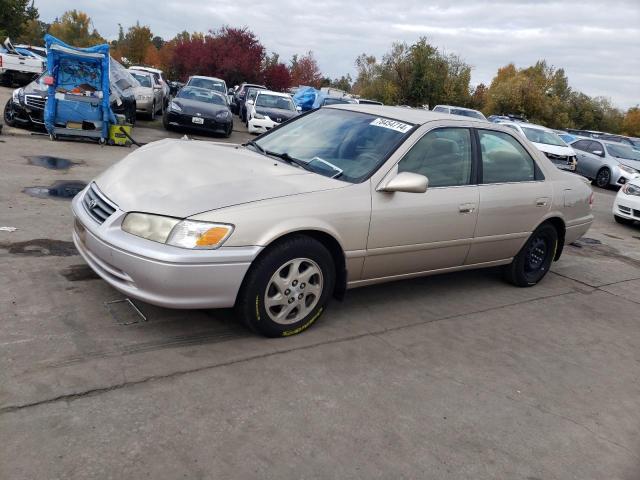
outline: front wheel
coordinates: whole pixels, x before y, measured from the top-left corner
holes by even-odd
[[[16,125],[16,119],[15,121],[16,114],[14,106],[12,99],[9,99],[6,104],[4,110],[4,121],[6,125],[12,127]]]
[[[609,186],[611,178],[611,172],[608,168],[604,167],[598,171],[595,179],[592,183],[600,188],[606,188]]]
[[[236,305],[236,313],[241,320],[253,330],[267,337],[284,337],[298,334],[310,327],[323,313],[334,289],[335,281],[335,267],[331,254],[323,244],[308,236],[298,235],[287,239],[272,246],[253,264],[241,288]]]
[[[558,245],[558,233],[552,225],[547,223],[538,227],[532,234],[527,242],[513,260],[511,264],[505,267],[505,278],[511,283],[520,287],[527,287],[535,285],[544,277],[549,270],[556,253]]]

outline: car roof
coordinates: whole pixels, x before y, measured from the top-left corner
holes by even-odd
[[[163,73],[162,70],[150,67],[138,66],[131,66],[130,69],[139,70],[155,73],[161,74]]]
[[[219,81],[224,82],[224,80],[220,78],[216,77],[209,76],[193,75],[189,77],[189,79],[194,78],[203,79],[207,79]]]
[[[446,113],[414,108],[408,108],[397,106],[391,106],[368,104],[349,104],[335,104],[323,108],[339,109],[370,114],[421,125],[432,121],[443,120],[452,120],[452,115]],[[476,121],[486,123],[480,119],[474,119],[470,117],[459,117],[458,121],[464,118],[471,122]]]
[[[285,93],[268,90],[265,90],[259,89],[257,93],[258,95],[263,94],[268,94],[287,98],[291,98],[290,95]]]

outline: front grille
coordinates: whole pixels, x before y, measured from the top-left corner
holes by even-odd
[[[46,101],[46,98],[44,97],[39,96],[35,95],[25,95],[25,105],[31,108],[40,109],[40,110],[44,110]]]
[[[640,218],[640,210],[635,210],[634,208],[633,212],[633,216],[637,218]]]
[[[115,208],[98,189],[94,183],[91,183],[82,200],[83,205],[88,214],[99,224],[101,224],[114,213]]]

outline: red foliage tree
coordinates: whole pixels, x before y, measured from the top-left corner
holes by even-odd
[[[309,51],[306,55],[299,57],[295,55],[292,57],[290,70],[291,76],[291,83],[295,86],[301,85],[312,86],[316,88],[320,88],[322,81],[322,75],[316,60],[313,55],[313,52]]]
[[[279,55],[275,53],[266,57],[263,65],[262,80],[265,85],[272,90],[277,91],[284,91],[291,86],[291,75],[287,66],[283,63],[279,61]]]

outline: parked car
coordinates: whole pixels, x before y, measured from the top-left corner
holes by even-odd
[[[12,96],[5,105],[4,112],[4,121],[8,126],[44,129],[44,110],[49,88],[44,83],[44,78],[50,74],[46,70],[33,81],[24,87],[13,90]],[[114,113],[124,115],[128,123],[135,124],[137,106],[135,90],[139,84],[117,61],[111,58],[110,67],[110,76],[111,90],[110,105]]]
[[[460,107],[445,105],[438,105],[433,108],[433,112],[447,113],[449,114],[465,116],[482,120],[487,120],[485,116],[480,112],[476,110]]]
[[[595,139],[580,139],[570,144],[578,152],[578,163],[576,172],[592,180],[593,184],[601,188],[606,188],[610,186],[622,186],[632,179],[640,177],[640,154],[626,145]]]
[[[558,130],[554,130],[554,134],[555,133],[567,144],[577,140],[579,137],[575,135],[573,135],[564,131]]]
[[[360,99],[356,99],[356,103],[361,104],[382,105],[383,105],[383,103],[378,101],[366,99],[358,98]]]
[[[253,87],[250,87],[245,90],[244,99],[240,104],[239,109],[239,117],[242,122],[246,123],[248,122],[247,113],[247,101],[255,101],[256,94],[261,90],[267,90],[265,89],[261,89]]]
[[[551,160],[557,168],[564,170],[572,171],[576,171],[577,159],[576,152],[569,146],[555,133],[552,130],[542,126],[530,123],[498,121],[497,123],[503,125],[516,131],[533,143],[535,147]]]
[[[12,44],[8,37],[4,43],[4,47],[0,47],[0,81],[3,85],[11,87],[16,82],[22,85],[26,84],[30,82],[44,71],[46,62],[34,55],[29,53],[27,54],[18,52]]]
[[[636,221],[640,222],[640,179],[636,178],[631,180],[621,187],[616,196],[613,207],[613,212],[616,222],[629,225]]]
[[[166,108],[168,104],[170,96],[170,88],[168,84],[163,77],[163,71],[159,69],[149,67],[139,66],[132,66],[129,70],[137,70],[149,72],[153,74],[157,81],[162,85],[163,99],[164,107]]]
[[[185,85],[184,83],[177,81],[169,81],[168,83],[170,91],[170,97],[171,97],[175,96],[180,89],[181,88]]]
[[[354,104],[358,103],[353,98],[344,96],[342,97],[327,97],[322,100],[322,107],[330,105],[343,104]]]
[[[273,128],[283,122],[289,120],[298,114],[298,110],[291,98],[288,94],[262,90],[258,90],[256,94],[255,100],[247,100],[247,124],[249,133],[263,133]]]
[[[226,96],[228,95],[228,91],[225,80],[220,79],[215,77],[197,76],[190,76],[186,84],[186,85],[191,86],[213,90],[218,92]]]
[[[330,297],[343,295],[347,288],[473,268],[503,266],[508,281],[525,288],[540,282],[566,245],[581,237],[592,225],[591,188],[583,178],[557,170],[539,151],[512,130],[487,122],[415,109],[353,104],[321,108],[297,117],[242,146],[168,139],[141,147],[104,172],[73,199],[74,243],[86,262],[108,283],[131,298],[171,308],[235,308],[240,318],[254,330],[268,336],[288,336],[307,330],[326,310]]]
[[[579,129],[575,129],[567,128],[566,131],[571,134],[582,137],[594,138],[598,138],[605,133],[602,133],[604,132]]]
[[[597,137],[601,140],[609,141],[623,144],[627,145],[636,151],[640,151],[640,146],[632,139],[628,137],[620,135],[604,134]]]
[[[197,87],[184,86],[171,101],[163,119],[163,123],[166,129],[183,128],[212,133],[223,134],[226,138],[231,135],[233,127],[233,119],[225,95],[211,90]]]
[[[267,89],[265,86],[247,83],[242,83],[233,93],[231,104],[231,111],[235,114],[240,115],[241,109],[244,103],[247,89],[250,88]]]
[[[152,73],[140,70],[129,70],[132,76],[137,80],[140,85],[135,88],[137,114],[142,114],[148,116],[151,120],[155,120],[155,116],[158,112],[162,116],[164,112],[163,86],[158,81]]]

